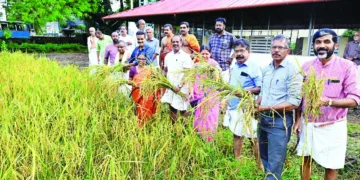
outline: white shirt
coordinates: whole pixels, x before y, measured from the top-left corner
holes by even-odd
[[[119,36],[119,40],[121,40],[125,42],[127,47],[128,52],[131,54],[135,48],[135,42],[133,37],[129,35],[126,35],[125,37],[121,35]],[[127,42],[131,42],[132,44],[133,45],[128,45]]]
[[[165,59],[164,66],[167,67],[167,78],[175,87],[179,86],[183,78],[184,74],[185,73],[179,73],[179,71],[192,68],[193,64],[192,60],[189,54],[186,53],[182,50],[180,50],[176,53],[175,54],[173,50],[165,56]],[[163,102],[168,103],[174,108],[178,110],[183,111],[187,110],[189,103],[187,100],[176,94],[171,90],[167,89],[164,95],[161,100]],[[188,95],[189,91],[189,86],[185,85],[179,90],[186,95]]]

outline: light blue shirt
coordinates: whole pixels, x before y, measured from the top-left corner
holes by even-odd
[[[285,102],[298,106],[301,102],[302,76],[299,71],[299,68],[293,63],[286,59],[284,59],[282,63],[275,69],[273,62],[271,63],[263,69],[263,78],[262,87],[260,95],[262,97],[261,106],[273,106]]]
[[[238,87],[240,86],[244,89],[249,89],[257,87],[261,87],[262,79],[262,75],[261,68],[256,64],[248,60],[244,62],[246,63],[240,64],[237,62],[235,62],[235,65],[231,68],[230,73],[230,86],[234,87]],[[228,107],[230,111],[236,109],[240,101],[240,98],[234,96],[229,99]]]
[[[154,54],[158,54],[159,56],[160,52],[159,40],[153,37],[151,40],[147,39],[146,38],[146,42],[145,44],[151,47],[155,51]],[[154,65],[158,65],[158,58],[154,59],[153,58],[153,63]]]

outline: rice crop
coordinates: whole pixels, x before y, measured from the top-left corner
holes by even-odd
[[[89,72],[93,69],[80,70],[74,66],[61,66],[56,62],[26,54],[2,52],[0,56],[0,179],[172,179],[264,179],[265,172],[255,170],[257,166],[252,154],[249,141],[245,140],[241,161],[234,159],[232,149],[233,141],[231,131],[219,128],[214,141],[206,144],[197,134],[191,125],[185,125],[179,121],[173,124],[168,115],[168,110],[164,108],[154,122],[146,125],[140,130],[137,126],[137,118],[134,113],[134,106],[130,97],[111,91],[104,91],[104,81],[106,77],[100,78]],[[283,179],[299,179],[300,158],[289,155],[288,159],[289,163],[284,166]],[[358,176],[355,171],[343,171],[341,178],[353,179]],[[321,179],[323,173],[320,168],[314,168],[313,179]]]

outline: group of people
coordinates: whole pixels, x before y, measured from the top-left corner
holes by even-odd
[[[90,27],[89,48],[90,63],[110,65],[122,63],[130,67],[129,78],[133,81],[132,96],[136,105],[136,111],[139,121],[139,126],[143,126],[156,112],[156,103],[160,101],[169,105],[171,120],[176,121],[179,114],[185,117],[189,115],[188,111],[190,106],[195,107],[194,122],[194,128],[205,141],[212,141],[218,126],[218,119],[221,114],[220,107],[220,99],[215,99],[207,103],[207,112],[195,104],[200,104],[209,93],[219,93],[215,91],[210,91],[202,86],[201,81],[203,75],[197,76],[194,84],[190,85],[184,79],[183,70],[200,67],[199,55],[210,65],[219,69],[223,81],[234,87],[240,86],[248,93],[256,95],[257,112],[261,115],[259,119],[253,119],[250,128],[245,129],[242,119],[244,111],[237,109],[243,95],[239,94],[228,98],[227,110],[224,114],[223,126],[227,127],[233,132],[234,148],[234,154],[237,159],[241,156],[243,138],[251,138],[252,145],[259,168],[263,166],[266,174],[266,179],[280,179],[286,157],[287,147],[292,132],[299,136],[300,140],[297,150],[299,156],[304,156],[304,163],[301,167],[301,173],[302,179],[310,179],[312,159],[325,169],[325,179],[336,179],[337,175],[336,169],[344,168],[347,138],[346,116],[348,108],[357,106],[360,102],[360,90],[357,85],[357,67],[355,63],[335,55],[334,50],[338,48],[337,35],[332,29],[320,29],[314,35],[312,41],[316,57],[302,66],[305,77],[300,73],[300,68],[287,57],[290,52],[290,44],[288,38],[283,35],[277,35],[272,39],[271,52],[272,62],[264,68],[260,68],[254,60],[249,60],[251,53],[251,47],[246,39],[237,39],[230,33],[225,31],[226,19],[217,17],[215,24],[215,33],[211,36],[208,46],[200,46],[195,36],[189,33],[189,22],[180,22],[180,35],[174,35],[172,24],[164,25],[164,36],[160,42],[155,38],[151,27],[140,29],[136,33],[136,44],[126,33],[126,27],[120,27],[120,36],[116,31],[109,37]],[[302,96],[302,85],[311,69],[314,69],[317,77],[327,79],[319,106],[321,110],[321,117],[317,119],[311,119],[305,123],[302,113],[306,99]],[[151,69],[143,67],[151,64],[161,69],[168,80],[175,87],[172,89],[160,90],[148,97],[141,97],[140,90],[141,82],[152,75]],[[185,94],[187,98],[180,96],[178,92]],[[138,24],[146,22],[140,20]]]

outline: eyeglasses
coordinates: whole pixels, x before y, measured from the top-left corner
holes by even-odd
[[[275,51],[277,49],[281,51],[284,50],[289,49],[287,47],[277,46],[273,46],[272,45],[271,50]]]
[[[146,60],[146,58],[136,58],[139,60]]]

